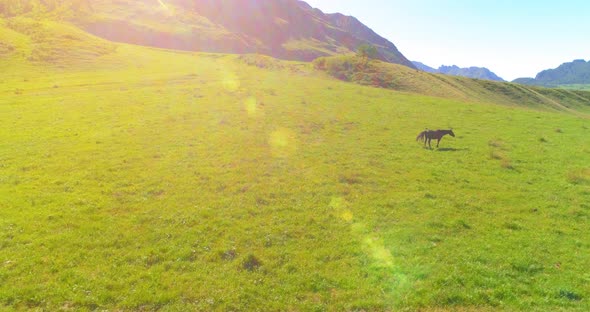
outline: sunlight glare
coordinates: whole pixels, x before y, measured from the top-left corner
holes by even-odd
[[[161,0],[158,0],[159,3],[164,9],[169,10],[168,6]]]
[[[289,156],[293,154],[297,149],[296,138],[295,134],[291,130],[284,128],[280,128],[271,133],[269,140],[269,144],[271,148],[271,152],[274,157],[284,158]]]
[[[249,117],[256,117],[257,111],[257,101],[255,97],[251,96],[252,97],[248,97],[245,101],[245,108],[247,113]]]
[[[332,197],[330,202],[329,205],[332,208],[338,210],[344,209],[347,205],[345,199],[341,197]]]
[[[393,268],[393,258],[389,250],[384,247],[383,242],[377,239],[370,237],[366,237],[365,243],[377,265],[382,267],[389,268]]]
[[[342,213],[341,217],[344,221],[349,222],[351,222],[353,219],[353,214],[350,210],[346,210]]]
[[[352,221],[354,217],[353,213],[348,209],[347,208],[349,205],[347,201],[344,198],[340,197],[332,197],[330,202],[329,205],[332,209],[336,210],[336,214],[343,220],[347,222],[352,222]]]
[[[240,82],[238,77],[235,73],[231,72],[227,72],[223,75],[222,80],[223,87],[230,92],[237,92],[240,86]]]

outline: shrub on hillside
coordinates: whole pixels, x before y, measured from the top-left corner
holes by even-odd
[[[340,80],[358,83],[364,85],[368,85],[385,88],[394,88],[393,75],[381,66],[381,62],[373,60],[367,60],[366,58],[357,56],[341,56],[339,57],[322,57],[313,61],[314,68],[320,70],[325,71],[332,76]]]
[[[376,47],[372,45],[368,44],[361,44],[357,49],[357,56],[365,58],[376,59],[378,59],[380,55]]]
[[[239,56],[239,60],[243,62],[248,65],[266,69],[283,69],[285,66],[278,60],[271,57],[257,54],[247,54]]]

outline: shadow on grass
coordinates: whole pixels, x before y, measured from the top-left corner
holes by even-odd
[[[468,148],[438,148],[434,147],[430,148],[427,146],[423,147],[424,150],[428,150],[442,152],[454,152],[463,151],[467,151],[470,149]]]
[[[470,149],[466,148],[439,148],[435,150],[439,152],[452,152],[463,151],[467,151]]]

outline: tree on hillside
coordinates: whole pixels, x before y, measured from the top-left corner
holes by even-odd
[[[368,44],[361,44],[357,49],[357,56],[364,58],[371,59],[376,59],[379,57],[379,53],[376,47],[372,45]]]

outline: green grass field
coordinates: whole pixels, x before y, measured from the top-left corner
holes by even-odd
[[[564,89],[577,90],[581,90],[590,91],[590,85],[586,84],[569,84],[567,85],[560,85],[559,87]]]
[[[311,64],[265,60],[263,66],[252,66],[252,60],[230,55],[181,53],[101,42],[65,52],[86,55],[83,62],[29,57],[38,42],[1,27],[5,44],[13,47],[0,62],[0,97],[0,310],[325,311],[589,311],[590,275],[586,269],[590,259],[590,167],[589,122],[586,117],[570,113],[425,96],[341,82],[313,69]],[[439,149],[426,149],[414,139],[425,128],[453,128],[457,136],[444,138]],[[107,51],[88,57],[85,49]]]

